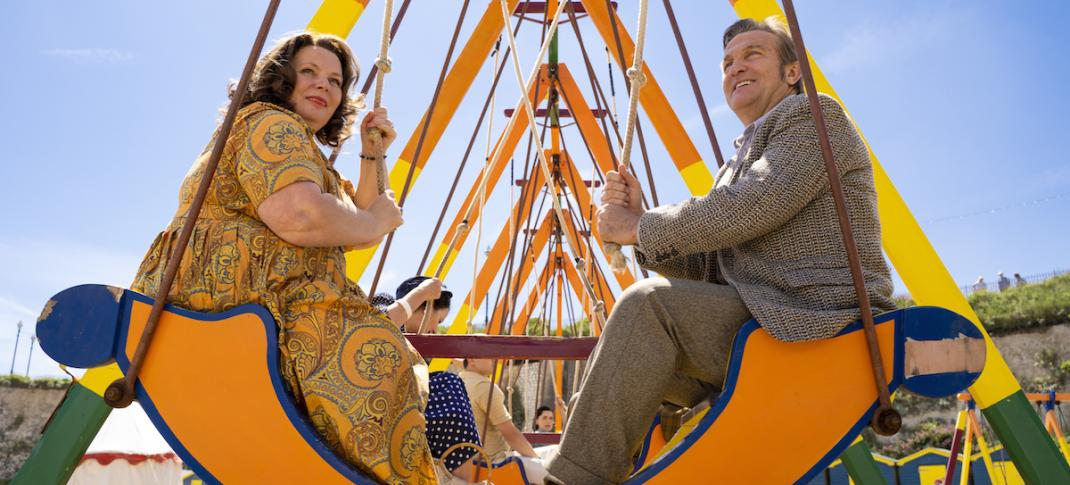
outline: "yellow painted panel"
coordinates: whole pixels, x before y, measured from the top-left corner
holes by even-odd
[[[369,0],[324,0],[305,29],[309,31],[331,34],[346,38],[362,14]]]
[[[944,466],[940,465],[924,465],[918,467],[919,481],[921,485],[932,485],[936,484],[938,480],[943,480],[946,471]]]
[[[998,482],[993,483],[1002,483],[1006,485],[1024,485],[1025,481],[1017,470],[1013,462],[1008,460],[1009,461],[998,461],[993,463]]]
[[[109,365],[88,369],[78,381],[78,383],[95,393],[103,397],[104,390],[116,379],[123,377],[123,374],[117,364],[113,363]]]
[[[978,318],[955,283],[867,142],[873,166],[882,226],[882,242],[887,255],[917,304],[939,306],[949,309],[966,317],[975,323],[985,336],[987,347],[986,365],[981,376],[969,391],[983,409],[1022,389],[980,323]],[[783,19],[783,13],[776,0],[737,0],[732,4],[739,18],[748,17],[758,19],[777,16]],[[811,65],[817,90],[834,97],[843,104],[811,56]]]

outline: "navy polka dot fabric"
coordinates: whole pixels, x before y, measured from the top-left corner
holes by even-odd
[[[470,443],[481,444],[474,420],[470,401],[463,382],[457,375],[447,372],[435,372],[430,374],[430,392],[426,410],[427,440],[433,457],[438,458],[451,446],[458,443]],[[445,460],[446,466],[451,472],[466,462],[477,452],[472,447],[462,447],[452,452]]]

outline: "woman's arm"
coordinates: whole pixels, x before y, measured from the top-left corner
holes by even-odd
[[[360,131],[362,144],[359,179],[355,191],[354,202],[358,208],[368,209],[378,195],[377,172],[379,165],[384,163],[383,158],[386,150],[397,136],[385,108],[379,107],[369,112],[361,122]],[[378,142],[367,135],[371,129],[377,129],[381,133]],[[369,157],[374,159],[368,160],[363,157]]]
[[[394,202],[390,193],[376,197],[367,210],[362,210],[330,194],[321,192],[316,184],[309,182],[296,182],[269,195],[257,208],[257,212],[262,221],[277,235],[286,242],[303,247],[357,246],[377,243],[384,235],[392,231],[402,223],[400,210]]]

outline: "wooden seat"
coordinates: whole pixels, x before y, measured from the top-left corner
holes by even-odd
[[[374,483],[328,450],[295,406],[278,373],[277,330],[270,313],[258,305],[244,305],[219,314],[204,314],[167,306],[136,386],[137,399],[170,445],[201,478],[211,483]],[[771,483],[804,482],[833,461],[865,426],[877,402],[860,325],[852,324],[833,339],[799,343],[778,342],[752,321],[745,325],[734,342],[725,388],[707,412],[690,420],[648,465],[633,476],[632,482],[685,483],[715,475],[721,483]],[[971,385],[983,367],[983,343],[980,331],[961,316],[940,308],[920,307],[891,312],[877,318],[877,331],[891,391],[902,385],[925,395],[950,395]],[[81,285],[61,292],[48,302],[38,322],[37,332],[43,351],[67,366],[86,368],[117,362],[125,373],[152,304],[152,299],[132,291],[100,285]],[[527,356],[516,340],[487,340],[509,346],[494,356],[524,358],[585,358],[594,342],[573,343],[567,350],[542,348]],[[490,357],[488,349],[465,349],[481,342],[435,337],[431,342],[465,342],[458,355]],[[946,353],[937,344],[964,354],[963,362],[926,358],[930,353]],[[522,466],[519,478],[505,469],[493,471],[495,483],[523,483]],[[975,357],[979,341],[982,357]]]

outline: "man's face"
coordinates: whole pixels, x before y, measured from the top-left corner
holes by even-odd
[[[799,79],[799,63],[793,63],[782,68],[777,51],[777,37],[772,33],[761,31],[749,31],[738,35],[732,39],[725,49],[725,55],[722,62],[723,78],[722,86],[727,104],[746,125],[754,121],[786,96],[793,93],[791,85]]]

